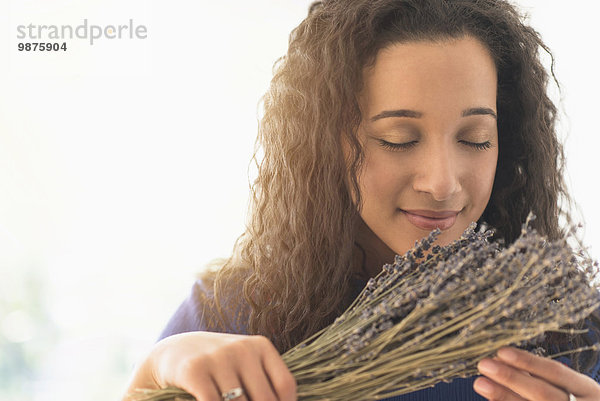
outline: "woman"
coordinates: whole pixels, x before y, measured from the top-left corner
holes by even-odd
[[[562,177],[563,153],[554,128],[556,108],[546,94],[548,75],[540,63],[538,49],[547,50],[535,30],[523,24],[517,12],[503,0],[331,0],[312,4],[308,17],[291,33],[288,54],[280,60],[266,97],[258,139],[265,153],[254,185],[252,210],[246,232],[237,240],[232,257],[217,263],[220,269],[204,274],[163,332],[162,338],[136,371],[130,387],[156,388],[171,385],[185,389],[199,400],[295,400],[297,384],[278,355],[333,321],[357,295],[366,280],[436,227],[443,229],[439,241],[445,244],[457,238],[471,221],[487,222],[498,230],[495,238],[514,241],[530,209],[538,216],[533,227],[553,239],[565,235],[558,224],[560,215],[570,222],[569,212],[558,207],[559,198],[570,202]],[[494,360],[486,359],[478,365],[484,377],[463,379],[393,399],[401,400],[437,399],[572,400],[600,400],[600,385],[590,378],[598,370],[596,353],[586,351],[566,360],[567,366],[507,347]],[[549,338],[547,348],[570,348],[591,341],[590,336]],[[586,323],[593,327],[598,321],[594,315]]]

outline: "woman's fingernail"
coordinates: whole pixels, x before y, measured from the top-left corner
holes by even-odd
[[[497,373],[498,369],[498,364],[489,359],[484,359],[478,363],[478,370],[483,373],[492,374],[493,374]]]
[[[515,351],[507,348],[503,348],[498,351],[497,354],[500,358],[508,362],[514,362],[517,360],[518,356]]]
[[[479,378],[481,379],[476,380],[474,384],[474,387],[477,392],[485,394],[491,394],[493,389],[491,384],[488,380]]]

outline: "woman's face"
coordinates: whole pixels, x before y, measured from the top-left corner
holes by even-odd
[[[442,230],[438,243],[445,244],[459,237],[470,222],[479,220],[491,196],[498,155],[496,104],[497,75],[495,65],[489,51],[476,38],[467,37],[439,42],[428,41],[393,44],[378,53],[375,64],[364,71],[364,89],[359,95],[362,118],[358,133],[365,155],[365,164],[358,177],[363,203],[361,217],[371,233],[358,235],[371,241],[382,242],[395,253],[402,254],[437,226]],[[372,244],[380,250],[383,244]]]

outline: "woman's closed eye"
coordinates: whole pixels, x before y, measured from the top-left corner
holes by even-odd
[[[476,142],[472,142],[461,140],[458,142],[478,150],[486,150],[491,148],[492,146],[491,142],[488,140],[489,141],[479,142],[481,143]]]
[[[411,148],[417,145],[418,141],[413,141],[402,143],[394,143],[386,141],[387,140],[378,139],[381,146],[387,149],[394,150],[406,150]],[[478,142],[472,142],[463,140],[457,141],[464,145],[468,146],[477,150],[485,150],[489,149],[493,146],[490,141]]]
[[[378,139],[382,147],[392,150],[404,150],[409,149],[415,146],[418,142],[419,141],[412,141],[404,143],[394,143],[390,142],[380,139]]]

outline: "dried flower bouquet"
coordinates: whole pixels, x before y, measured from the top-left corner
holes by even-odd
[[[496,242],[489,241],[493,231],[476,231],[473,222],[458,240],[446,246],[432,246],[440,230],[435,230],[404,255],[396,256],[394,264],[386,264],[379,275],[371,279],[350,307],[330,325],[283,354],[283,359],[298,382],[298,400],[376,400],[419,390],[441,382],[477,374],[476,364],[483,358],[492,356],[501,347],[511,345],[521,346],[538,344],[544,337],[544,332],[567,332],[575,334],[582,331],[560,329],[565,325],[577,323],[600,306],[599,288],[592,284],[597,278],[597,263],[572,250],[565,240],[549,241],[529,227],[530,214],[519,238],[507,248]],[[169,388],[158,390],[139,390],[131,396],[131,400],[158,401],[193,398],[182,389]]]

